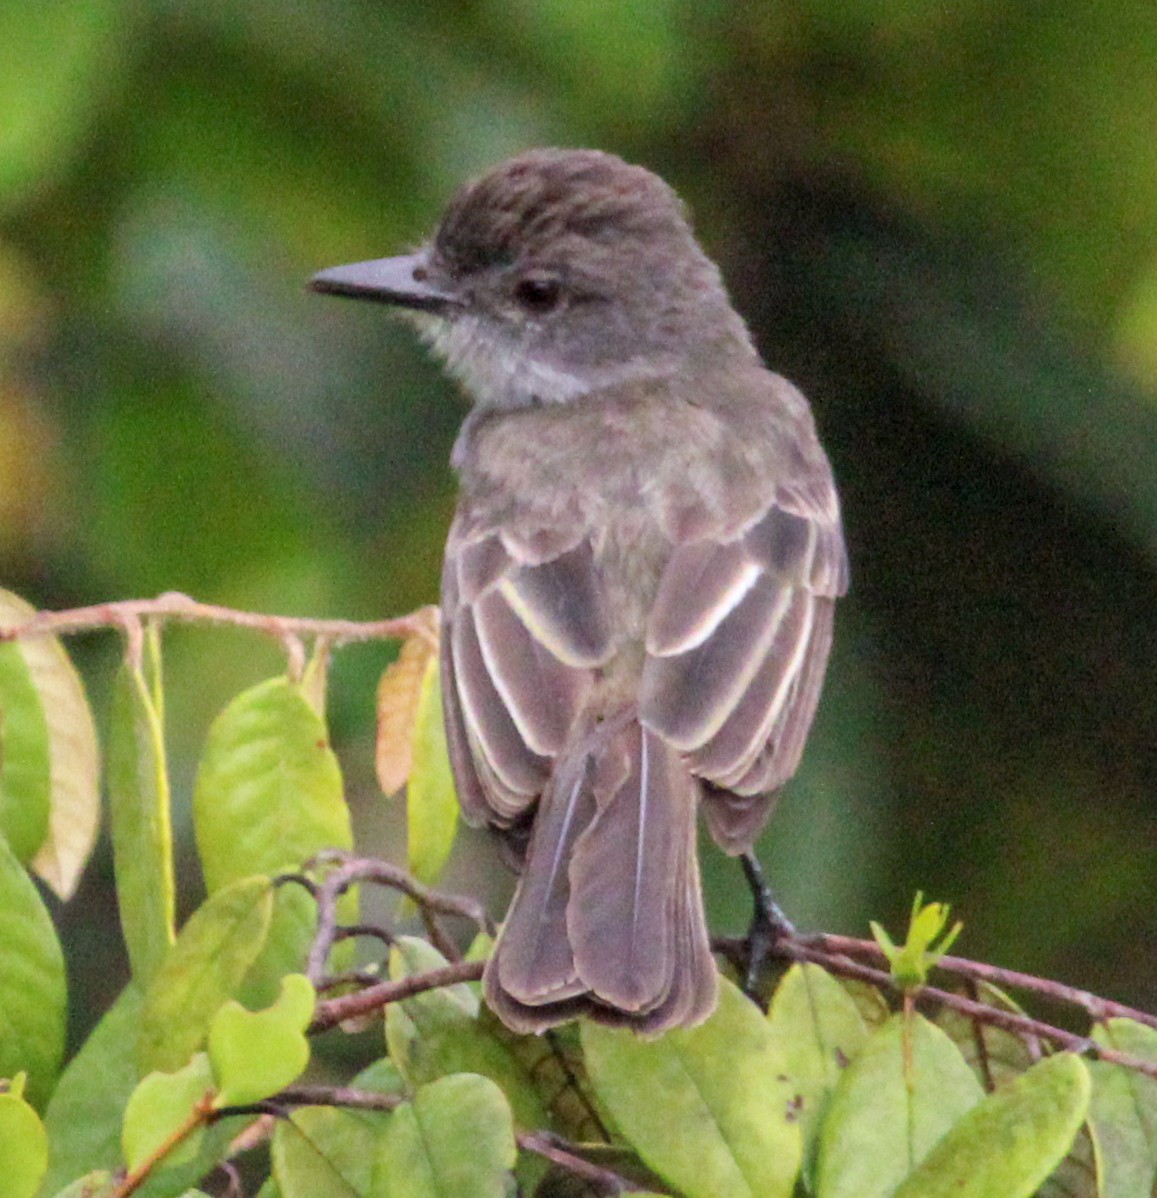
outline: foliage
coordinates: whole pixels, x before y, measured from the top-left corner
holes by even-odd
[[[290,653],[290,670],[234,697],[210,727],[197,781],[197,838],[209,896],[177,928],[173,915],[160,627],[127,622],[126,654],[109,707],[108,774],[122,933],[130,947],[133,979],[63,1070],[64,970],[57,936],[27,869],[52,886],[83,871],[88,845],[69,837],[56,805],[89,827],[99,813],[75,811],[77,793],[98,796],[87,700],[62,648],[16,599],[6,599],[8,669],[0,680],[0,712],[13,702],[41,717],[14,721],[6,741],[23,775],[34,758],[20,738],[66,745],[39,756],[44,777],[8,792],[12,824],[26,829],[19,803],[48,803],[41,835],[58,841],[50,863],[37,843],[0,844],[0,1021],[1,1025],[0,1168],[13,1198],[175,1198],[210,1186],[223,1163],[239,1164],[263,1195],[318,1198],[535,1194],[661,1192],[692,1198],[929,1198],[936,1195],[1142,1198],[1157,1179],[1157,1019],[1098,1018],[1093,1031],[1096,1059],[1047,1050],[1021,1027],[1064,1040],[1065,1033],[1030,1020],[993,990],[981,1005],[929,988],[929,971],[948,968],[945,905],[916,902],[905,945],[876,930],[895,975],[860,967],[851,981],[799,960],[781,972],[764,1009],[724,978],[717,1012],[702,1025],[650,1039],[588,1023],[539,1038],[510,1034],[480,1004],[477,983],[491,925],[475,904],[428,888],[440,866],[428,846],[453,838],[456,809],[427,784],[409,789],[409,805],[421,804],[409,875],[351,855],[342,779],[319,704],[329,653]],[[344,925],[359,921],[353,892],[374,881],[399,886],[422,913],[424,938],[379,928],[389,956],[350,972],[340,957]],[[410,779],[447,774],[439,711],[426,681],[431,652],[410,650],[422,662],[418,684],[381,686],[384,724],[410,739]],[[364,1069],[345,1084],[318,1081],[316,1036],[337,1024],[375,1032]],[[442,923],[449,916],[471,918],[480,932],[465,955]],[[429,643],[432,625],[418,617],[405,627]],[[803,938],[784,951],[815,955],[820,944]],[[291,892],[304,897],[309,918],[282,901]],[[74,701],[47,711],[66,684]]]
[[[1151,0],[1038,5],[612,0],[12,0],[0,6],[0,574],[40,606],[176,588],[244,606],[320,613],[406,610],[433,597],[450,502],[445,461],[462,409],[406,339],[375,314],[310,303],[300,285],[312,270],[397,249],[428,232],[439,206],[469,173],[531,143],[597,144],[659,169],[690,202],[769,363],[804,386],[840,477],[854,561],[827,693],[804,768],[761,846],[779,894],[803,925],[859,926],[920,885],[953,896],[976,951],[1152,1006],[1157,775],[1157,175],[1150,98],[1157,92],[1157,21]],[[302,670],[250,692],[278,651],[233,636],[166,638],[164,679],[145,630],[118,674],[103,637],[74,645],[104,724],[107,836],[82,876],[101,816],[89,705],[51,638],[0,647],[0,1074],[29,1071],[2,1108],[28,1151],[2,1184],[16,1194],[38,1170],[27,1108],[45,1110],[51,1194],[99,1163],[122,1160],[121,1121],[154,1050],[179,1071],[164,1011],[183,1011],[200,1042],[240,976],[246,1005],[267,1010],[300,966],[315,909],[305,889],[251,879],[230,838],[283,799],[258,788],[232,795],[229,750],[301,750],[279,759],[329,797],[308,815],[296,852],[346,842],[346,805],[389,854],[394,826],[370,796],[371,703],[364,701],[385,653],[343,654],[324,727],[331,726],[346,778],[338,788],[329,755],[294,738],[316,729],[317,688]],[[507,1095],[518,1128],[563,1105],[582,1139],[599,1139],[593,1107],[567,1084],[582,1045],[526,1046],[461,1004],[389,1003],[388,1030],[410,1078],[381,1081],[390,1096],[436,1081],[446,1071],[486,1072]],[[775,991],[772,1017],[833,1021],[787,1046],[789,1076],[799,1079],[805,1182],[813,1186],[826,1098],[882,1024],[880,991],[790,972]],[[1086,1128],[1044,1194],[1149,1194],[1156,1164],[1151,1076],[1096,1059]],[[276,1123],[272,1161],[287,1196],[374,1185],[372,1146],[390,1116],[312,1106]],[[948,1033],[987,1091],[1029,1074],[1035,1048],[1020,1031],[913,1000]],[[430,805],[413,805],[427,881],[441,865],[452,831],[437,729],[425,724]],[[738,926],[744,899],[727,862],[705,857],[713,927]],[[246,691],[208,762],[196,826],[188,811],[204,728],[226,695]],[[1102,1050],[1153,1059],[1152,1028],[1108,1014],[1092,1038]],[[490,858],[457,837],[455,874],[480,890]],[[222,950],[201,978],[175,967],[213,931]],[[216,863],[207,924],[195,916],[201,846]],[[392,978],[434,968],[412,943],[398,943]],[[1015,1022],[1020,1008],[982,981],[981,1004]],[[407,773],[414,743],[406,721],[388,738]],[[433,706],[428,645],[412,651]],[[27,606],[9,599],[0,620],[24,620]],[[662,1187],[649,1170],[630,1174],[640,1188]],[[96,1192],[101,1168],[69,1192]]]
[[[809,395],[839,480],[852,552],[853,589],[839,611],[833,667],[808,755],[760,849],[783,903],[805,927],[862,927],[869,913],[895,920],[917,886],[953,897],[979,953],[1080,979],[1139,1006],[1157,1003],[1147,947],[1157,936],[1157,873],[1139,847],[1157,840],[1157,737],[1157,240],[1152,98],[1157,92],[1157,11],[1150,0],[1053,0],[1035,4],[711,0],[246,0],[4,0],[0,27],[0,578],[47,608],[176,589],[250,609],[371,617],[433,600],[453,487],[446,459],[464,408],[407,335],[379,312],[307,298],[302,283],[318,267],[394,252],[427,235],[449,193],[470,174],[529,144],[599,145],[657,169],[685,198],[768,362]],[[204,726],[223,697],[277,669],[267,646],[194,635],[167,641],[165,690],[179,716],[167,730],[176,877],[197,872],[187,794]],[[388,649],[346,657],[330,714],[354,812],[388,854],[401,849],[401,821],[381,820],[371,798],[371,706],[346,700],[380,674]],[[122,952],[95,914],[116,901],[106,842],[62,933],[87,946],[73,1009],[78,1031],[97,1017],[83,1006]],[[703,867],[713,925],[738,928],[744,913],[726,862],[706,858]],[[94,637],[74,653],[106,686],[107,647]],[[167,934],[161,910],[133,951],[135,968]],[[458,839],[457,871],[486,868],[476,841]],[[44,813],[29,805],[27,838]]]

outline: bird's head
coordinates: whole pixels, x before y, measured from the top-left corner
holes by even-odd
[[[503,407],[568,401],[618,383],[676,373],[693,357],[714,353],[754,355],[746,328],[731,306],[717,268],[698,246],[678,196],[652,172],[599,151],[543,149],[523,153],[464,186],[450,203],[431,242],[412,254],[320,271],[310,282],[314,290],[389,303],[409,313],[477,403]]]

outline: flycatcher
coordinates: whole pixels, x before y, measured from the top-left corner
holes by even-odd
[[[474,402],[451,456],[462,486],[442,575],[442,686],[448,742],[463,816],[501,835],[522,875],[483,979],[487,1003],[512,1030],[538,1031],[581,1015],[650,1032],[701,1022],[714,1008],[718,983],[704,916],[696,844],[698,810],[716,842],[730,855],[748,851],[767,820],[778,788],[795,772],[814,715],[831,642],[834,601],[846,589],[847,567],[836,488],[804,396],[763,364],[713,265],[695,240],[679,197],[656,175],[604,152],[548,149],[521,154],[465,186],[451,202],[431,242],[414,254],[323,270],[310,281],[316,291],[381,301],[407,310]]]

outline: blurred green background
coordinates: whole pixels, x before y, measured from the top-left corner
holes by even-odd
[[[0,0],[0,582],[47,608],[182,589],[202,599],[274,612],[373,618],[435,600],[442,539],[454,502],[447,455],[464,406],[407,333],[378,309],[307,296],[303,281],[321,266],[395,252],[422,239],[462,179],[529,144],[599,145],[660,171],[686,198],[769,362],[809,393],[842,487],[853,568],[819,722],[807,756],[760,848],[782,903],[802,925],[863,934],[870,916],[900,928],[916,887],[951,903],[967,926],[960,950],[1157,1007],[1157,16],[1152,0],[729,2],[721,0]],[[198,893],[187,829],[188,785],[208,720],[233,692],[279,667],[274,649],[240,633],[181,629],[168,636],[169,724],[180,803],[187,908]],[[401,859],[400,817],[372,783],[372,689],[388,648],[344,650],[331,685],[332,716],[364,850]],[[91,865],[80,897],[60,912],[80,989],[98,1006],[121,982],[107,849]],[[462,841],[448,884],[486,890],[496,908],[508,881],[482,837]],[[708,849],[705,868],[716,927],[739,928],[747,907],[737,868]],[[100,706],[119,646],[105,633],[72,643]]]

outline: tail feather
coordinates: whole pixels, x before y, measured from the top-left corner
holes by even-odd
[[[487,972],[487,990],[504,991],[521,1003],[534,1006],[562,1001],[582,993],[585,988],[577,972],[567,930],[567,914],[571,892],[569,869],[575,843],[594,816],[594,798],[589,782],[589,760],[584,757],[556,772],[551,789],[542,801],[535,820],[525,866]]]
[[[672,748],[634,722],[592,735],[568,762],[565,757],[540,805],[524,873],[485,975],[486,999],[506,1023],[523,1031],[538,1031],[581,1013],[606,1023],[630,1025],[651,1032],[701,1021],[714,1008],[716,983],[700,892],[696,842],[697,783]]]
[[[567,915],[568,930],[578,972],[591,995],[608,1006],[642,1014],[657,1006],[670,989],[675,952],[675,931],[670,899],[678,869],[677,850],[686,844],[686,824],[695,818],[691,776],[680,769],[681,778],[672,767],[672,755],[649,733],[642,733],[636,724],[622,733],[608,746],[596,766],[593,779],[597,808],[595,816],[576,844],[570,868],[572,894]]]

